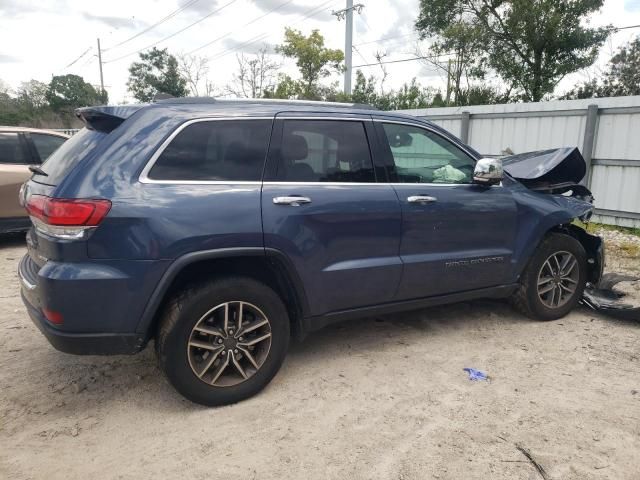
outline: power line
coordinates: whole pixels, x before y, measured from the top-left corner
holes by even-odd
[[[355,45],[353,45],[357,47],[374,43],[379,43],[388,40],[400,38],[417,35],[416,31],[408,34],[399,35],[388,37],[383,37],[375,40],[364,42]]]
[[[65,67],[64,68],[63,70],[69,68],[85,56],[93,47],[90,46],[79,56]]]
[[[264,14],[253,19],[241,26],[240,29],[250,25],[274,12],[292,2],[294,0],[288,0],[268,11]],[[234,29],[221,36],[218,37],[188,52],[189,55],[194,53],[206,47],[211,45],[216,42],[227,37],[239,29]]]
[[[225,8],[237,2],[239,0],[232,0],[219,8],[174,33],[145,47],[130,53],[111,60],[105,61],[102,63],[112,63],[123,59],[141,52],[169,39],[172,38],[190,28],[219,12]]]
[[[275,32],[264,32],[235,47],[221,51],[210,57],[213,61],[223,57],[244,47],[248,46],[272,35]],[[329,0],[316,6],[307,11],[307,14],[303,17],[301,17],[291,23],[292,27],[303,21],[318,14],[329,4],[335,4],[339,0]]]
[[[367,60],[360,51],[355,45],[352,45],[353,50],[366,62],[367,62]]]
[[[191,0],[181,7],[175,10],[157,22],[148,27],[136,34],[124,40],[117,44],[107,48],[102,49],[103,52],[109,51],[133,40],[146,33],[165,22],[172,18],[179,13],[192,5],[201,0]]]
[[[412,58],[405,59],[393,60],[381,62],[372,63],[368,64],[356,65],[352,68],[358,68],[374,66],[385,64],[401,63],[404,62],[420,60],[431,60],[436,59],[442,56],[454,55],[456,53],[452,52],[433,56],[420,56]]]
[[[613,27],[609,30],[616,31],[617,31],[629,29],[640,28],[640,24],[638,25],[634,25],[622,27]]]

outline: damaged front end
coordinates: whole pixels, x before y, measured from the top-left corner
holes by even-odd
[[[615,288],[619,283],[636,281],[640,279],[614,273],[603,274],[604,264],[604,243],[601,237],[588,233],[587,226],[592,214],[594,197],[589,189],[581,183],[587,171],[586,163],[577,147],[568,147],[511,155],[502,159],[503,169],[513,178],[530,190],[558,196],[558,200],[563,202],[575,220],[571,224],[558,226],[558,230],[568,234],[579,240],[587,252],[588,272],[587,285],[581,303],[597,311],[620,318],[640,320],[640,307],[628,302],[625,292]]]
[[[593,203],[593,197],[589,189],[580,183],[586,174],[586,163],[577,147],[568,147],[531,152],[504,157],[502,161],[504,170],[511,176],[528,188],[534,191],[553,194],[566,194]]]

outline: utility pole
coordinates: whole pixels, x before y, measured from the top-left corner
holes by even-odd
[[[101,91],[101,95],[104,95],[104,86],[103,75],[102,60],[101,51],[100,40],[101,39],[97,38],[97,45],[98,59],[99,67],[100,79]]]
[[[448,62],[447,71],[447,78],[446,99],[446,106],[450,106],[451,90],[451,70],[452,62],[450,58],[449,58]]]
[[[345,48],[344,53],[345,61],[344,84],[344,92],[346,95],[350,95],[352,91],[351,85],[352,75],[352,57],[353,17],[353,11],[355,10],[359,15],[364,7],[364,5],[359,3],[355,5],[353,4],[353,0],[346,0],[346,8],[342,10],[332,12],[339,20],[346,19],[345,34]]]

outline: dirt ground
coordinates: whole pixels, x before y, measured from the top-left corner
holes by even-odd
[[[254,479],[539,479],[544,478],[516,446],[526,449],[552,479],[639,479],[640,471],[640,322],[620,322],[580,308],[558,322],[538,323],[526,319],[498,301],[479,301],[332,326],[293,346],[282,370],[261,394],[240,404],[212,410],[197,406],[178,396],[159,372],[151,349],[132,357],[77,357],[56,352],[30,322],[20,299],[16,267],[25,249],[19,237],[0,242],[0,479],[105,479],[136,478]],[[612,267],[640,273],[640,257],[625,258],[617,252],[609,258]],[[470,382],[463,367],[479,368],[491,375],[488,382]]]

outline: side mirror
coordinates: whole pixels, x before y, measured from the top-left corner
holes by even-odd
[[[503,178],[503,171],[502,162],[500,159],[488,158],[483,158],[478,160],[475,166],[473,177],[474,183],[485,185],[492,185],[499,184]]]

